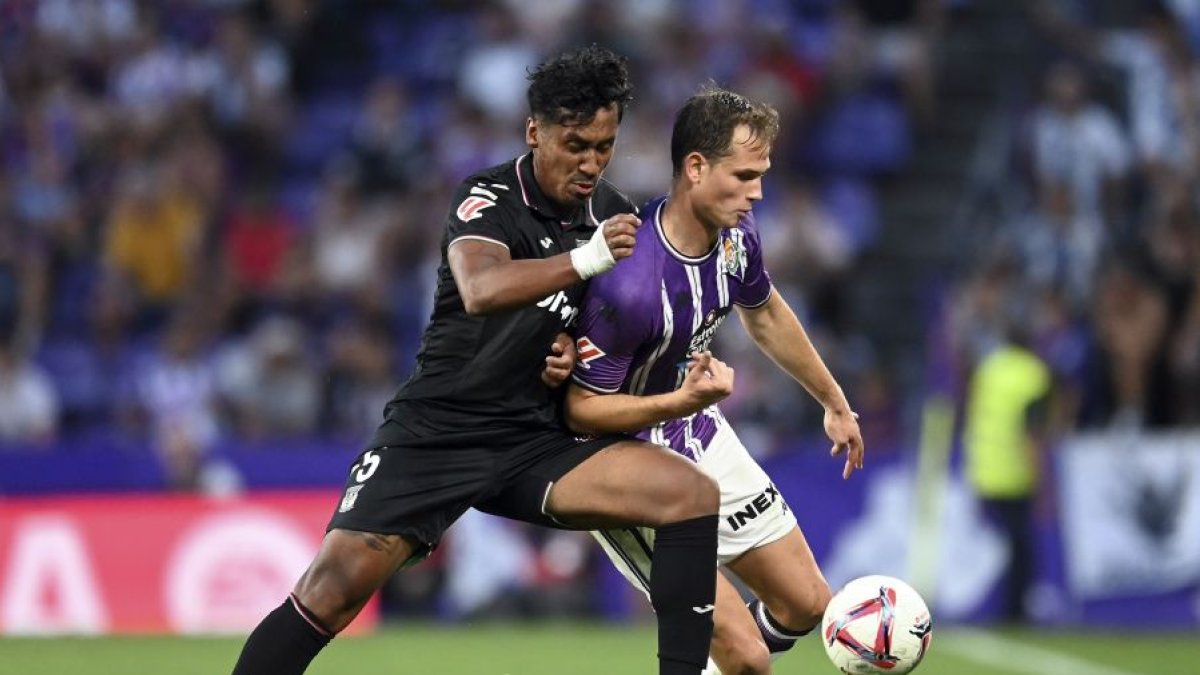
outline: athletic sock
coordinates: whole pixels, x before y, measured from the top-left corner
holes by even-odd
[[[266,616],[248,637],[232,675],[301,675],[321,649],[328,644],[332,637],[332,632],[324,628],[312,613],[299,602],[293,594],[284,603]]]
[[[714,514],[668,524],[656,529],[650,584],[651,603],[657,615],[659,641],[658,652],[661,675],[699,675],[707,662],[713,630],[713,611],[715,607],[717,539],[718,516]]]
[[[747,605],[771,654],[772,662],[794,646],[797,639],[811,632],[813,628],[801,631],[792,630],[784,626],[771,615],[762,601],[756,598]]]

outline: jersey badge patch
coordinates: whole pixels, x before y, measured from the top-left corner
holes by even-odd
[[[728,275],[735,277],[740,281],[744,281],[744,276],[747,266],[747,253],[744,238],[744,232],[736,227],[724,231],[725,235],[722,248],[722,269]]]
[[[590,362],[602,357],[607,354],[593,343],[586,335],[578,339],[576,343],[578,363],[585,368],[590,368]]]
[[[469,196],[457,207],[456,214],[459,219],[464,222],[468,222],[482,216],[482,212],[486,209],[496,204],[493,200],[479,196]]]

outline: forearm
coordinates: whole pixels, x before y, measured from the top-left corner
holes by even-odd
[[[467,312],[474,315],[495,313],[532,305],[559,291],[563,290],[581,281],[580,277],[573,267],[569,255],[562,254],[545,259],[525,259],[505,261],[475,272],[465,283],[460,283],[459,289]]]
[[[684,417],[700,410],[690,408],[678,391],[650,396],[636,396],[624,394],[596,394],[573,385],[566,402],[566,418],[568,425],[573,431],[592,434],[603,433],[634,432],[668,420]]]
[[[836,411],[849,411],[849,405],[841,388],[823,361],[795,314],[777,292],[773,292],[772,297],[763,308],[755,310],[743,310],[741,316],[749,334],[762,351],[799,383],[825,408]]]

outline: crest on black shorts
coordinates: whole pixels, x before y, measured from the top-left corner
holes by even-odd
[[[339,512],[346,512],[354,508],[358,494],[365,485],[355,485],[348,488],[345,493],[339,507]]]

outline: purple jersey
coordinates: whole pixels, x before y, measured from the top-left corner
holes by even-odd
[[[763,264],[761,245],[752,213],[742,219],[735,228],[722,229],[715,247],[700,258],[683,255],[668,242],[660,221],[665,198],[659,198],[646,205],[633,254],[591,281],[576,328],[578,359],[572,380],[594,392],[650,395],[670,392],[682,385],[690,353],[707,350],[715,333],[734,303],[743,307],[759,307],[769,299],[773,288]],[[687,418],[669,421],[641,431],[639,437],[671,448],[695,460],[700,457],[715,434],[720,413],[714,406]]]

